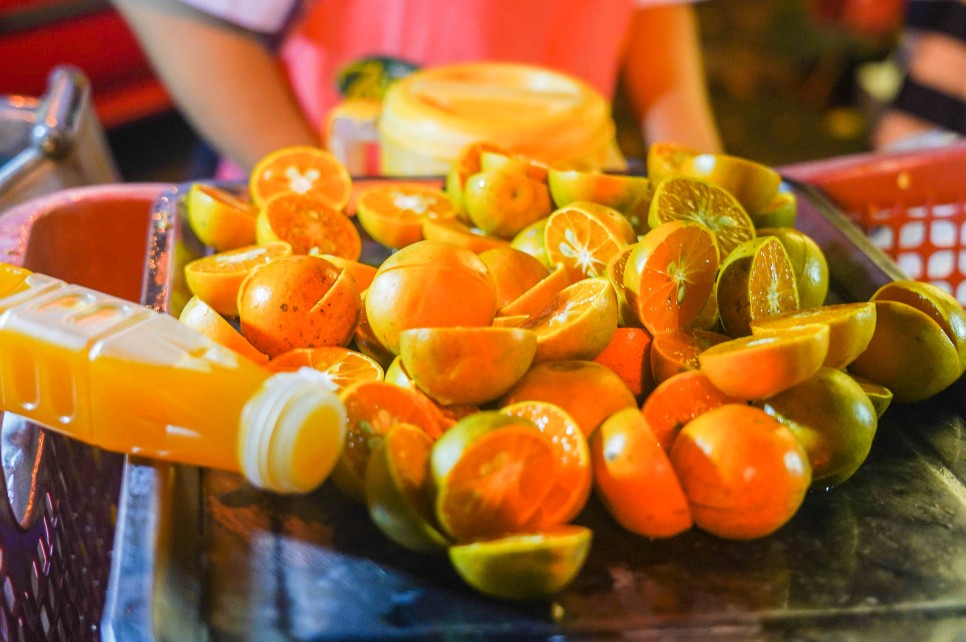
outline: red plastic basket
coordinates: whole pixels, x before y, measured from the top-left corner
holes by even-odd
[[[859,154],[783,167],[782,175],[820,188],[840,210],[868,235],[874,245],[895,261],[901,271],[913,279],[931,282],[954,294],[961,304],[966,304],[966,141],[945,147],[905,152]]]

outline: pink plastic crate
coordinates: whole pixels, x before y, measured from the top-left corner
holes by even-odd
[[[906,152],[858,154],[784,167],[781,171],[785,176],[818,187],[857,225],[866,233],[874,245],[895,261],[902,272],[914,279],[933,283],[954,294],[962,304],[966,304],[966,141],[945,147]]]

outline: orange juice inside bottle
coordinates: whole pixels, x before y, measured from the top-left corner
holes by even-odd
[[[309,372],[282,378],[167,316],[115,297],[38,274],[25,276],[7,269],[0,271],[0,407],[62,433],[109,450],[188,464],[243,472],[253,484],[282,492],[310,491],[324,480],[339,454],[345,429],[345,411],[338,397]]]

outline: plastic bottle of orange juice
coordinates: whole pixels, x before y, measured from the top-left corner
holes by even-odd
[[[341,452],[346,426],[345,409],[338,397],[307,370],[297,373],[272,373],[166,315],[113,296],[5,264],[0,264],[0,408],[104,449],[182,463],[242,472],[255,486],[282,492],[307,492],[323,482]]]

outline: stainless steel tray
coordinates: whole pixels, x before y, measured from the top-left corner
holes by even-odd
[[[407,553],[380,535],[361,507],[345,499],[328,484],[306,496],[284,497],[258,491],[233,474],[131,462],[126,469],[103,631],[108,639],[326,640],[331,639],[657,639],[962,640],[966,629],[966,464],[964,457],[963,381],[930,402],[891,408],[882,421],[869,459],[852,479],[834,491],[810,493],[794,520],[772,536],[751,542],[723,541],[696,529],[667,541],[650,541],[621,530],[593,498],[577,521],[595,528],[595,540],[586,567],[574,583],[554,600],[512,604],[484,598],[463,585],[444,558]],[[894,265],[879,252],[819,194],[802,185],[793,185],[800,195],[799,225],[821,244],[830,258],[834,295],[843,300],[867,298],[877,286],[899,275]],[[184,260],[204,251],[181,220],[185,185],[168,190],[154,205],[142,302],[163,311],[184,294],[179,273]]]

